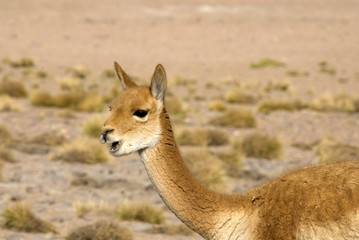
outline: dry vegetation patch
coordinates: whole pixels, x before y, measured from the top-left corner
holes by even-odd
[[[336,141],[329,138],[324,138],[312,145],[314,145],[313,149],[315,153],[319,156],[319,163],[329,163],[347,161],[359,161],[359,147],[341,143]]]
[[[35,66],[35,63],[33,59],[25,57],[21,58],[17,60],[15,60],[8,58],[4,59],[3,62],[10,65],[11,67],[16,68],[30,68]]]
[[[43,106],[52,107],[67,108],[80,111],[87,112],[101,111],[103,106],[104,100],[102,97],[95,92],[86,92],[82,90],[72,90],[52,95],[45,91],[37,91],[32,93],[30,99],[31,103],[36,106]]]
[[[3,79],[0,83],[0,94],[4,94],[9,96],[18,98],[27,96],[27,91],[25,85],[20,81],[13,80],[10,78],[5,78],[7,79]]]
[[[316,99],[311,102],[310,107],[312,110],[328,112],[332,111],[333,112],[346,112],[350,113],[359,112],[359,97],[356,97],[350,96],[346,94],[341,94],[334,96],[330,94],[325,94]]]
[[[212,111],[222,112],[226,110],[227,108],[223,101],[219,100],[214,100],[209,103],[209,110]]]
[[[13,206],[5,208],[1,214],[2,218],[1,224],[3,228],[26,232],[33,232],[44,233],[51,232],[56,233],[57,231],[54,225],[49,222],[42,220],[34,215],[34,213],[32,212],[29,204],[23,202],[21,203],[17,203]]]
[[[249,128],[256,127],[257,122],[255,117],[251,111],[247,110],[235,110],[231,109],[233,110],[229,110],[221,115],[216,117],[212,118],[209,123],[214,125],[221,126],[227,126],[243,128]]]
[[[82,132],[89,137],[98,138],[101,134],[101,128],[106,119],[106,116],[96,116],[89,119],[85,122],[83,123],[82,128]]]
[[[230,151],[222,152],[218,152],[218,151],[214,153],[222,162],[228,176],[233,177],[237,177],[241,176],[242,165],[241,160],[243,153],[238,149],[234,148]]]
[[[125,220],[146,222],[154,224],[159,224],[163,223],[165,219],[164,216],[163,211],[156,208],[150,205],[138,203],[134,203],[124,202],[117,207],[117,214],[120,219]]]
[[[229,103],[235,103],[252,104],[256,103],[258,98],[254,93],[249,93],[243,90],[242,88],[238,87],[231,90],[230,90],[225,94],[224,99]]]
[[[184,107],[180,100],[176,97],[174,96],[170,96],[165,99],[165,106],[168,113],[178,119],[182,119],[186,117],[186,112]]]
[[[166,225],[155,226],[145,231],[148,233],[160,234],[173,235],[177,235],[190,236],[194,235],[194,232],[185,225],[183,224],[164,224]]]
[[[277,159],[281,157],[282,153],[282,145],[278,138],[266,135],[266,134],[255,133],[245,137],[238,145],[238,146],[241,150],[247,157],[267,159]]]
[[[53,154],[51,158],[53,160],[57,160],[66,162],[71,163],[79,163],[90,164],[107,163],[109,160],[109,155],[106,149],[102,146],[96,140],[88,138],[83,137],[70,142],[65,144],[61,146],[57,153]]]
[[[274,111],[282,110],[283,111],[295,111],[305,109],[309,107],[310,106],[306,103],[302,101],[298,100],[294,101],[265,101],[261,103],[258,107],[258,111],[266,114],[271,112]]]
[[[86,225],[73,230],[66,236],[66,240],[133,240],[133,234],[131,230],[127,228],[122,227],[114,221],[105,220],[101,220],[92,224]]]
[[[0,112],[19,112],[23,109],[21,107],[13,102],[12,98],[9,98],[11,97],[4,95],[6,96],[0,96]]]
[[[250,64],[250,68],[254,69],[258,69],[272,67],[282,67],[286,65],[284,63],[274,59],[269,58],[265,58],[263,59],[262,59],[257,62],[252,63]]]
[[[207,149],[201,149],[199,150],[186,152],[183,156],[184,161],[186,165],[190,170],[192,174],[196,177],[199,182],[208,188],[215,191],[222,192],[226,191],[225,186],[226,188],[227,176],[222,161],[214,155],[210,153]]]

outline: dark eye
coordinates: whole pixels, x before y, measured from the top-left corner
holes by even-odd
[[[141,118],[145,117],[148,113],[148,111],[144,110],[136,110],[133,114],[133,115]]]
[[[110,105],[108,108],[109,111],[112,111],[112,107]]]

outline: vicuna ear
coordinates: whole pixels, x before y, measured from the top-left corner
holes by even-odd
[[[152,77],[151,84],[151,92],[153,96],[155,99],[163,102],[164,101],[165,93],[167,86],[167,81],[166,74],[164,68],[161,64],[157,64],[156,68]]]
[[[137,86],[137,84],[131,80],[131,79],[126,73],[120,66],[116,61],[114,64],[114,65],[117,75],[119,79],[124,90],[128,90],[126,89]]]

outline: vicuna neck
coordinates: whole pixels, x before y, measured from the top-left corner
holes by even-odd
[[[253,224],[251,219],[252,211],[250,207],[251,200],[244,196],[228,196],[215,193],[205,188],[194,178],[185,165],[180,155],[179,151],[175,142],[169,117],[164,109],[160,119],[162,135],[158,143],[153,147],[140,152],[141,157],[143,161],[149,176],[156,189],[165,203],[173,213],[187,225],[206,239],[245,239],[249,232],[249,226]]]

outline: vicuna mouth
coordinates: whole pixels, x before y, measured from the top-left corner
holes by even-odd
[[[112,153],[117,151],[117,149],[118,151],[121,145],[119,141],[116,141],[112,143],[110,148],[110,152]]]

